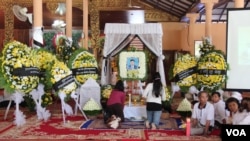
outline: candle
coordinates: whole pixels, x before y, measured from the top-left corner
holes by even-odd
[[[134,100],[134,105],[136,105],[136,101],[137,102],[135,98]]]
[[[128,96],[129,94],[129,106],[131,106],[131,94],[129,92]]]
[[[187,118],[186,121],[186,136],[190,136],[190,129],[191,131],[190,126],[190,118]]]
[[[144,105],[144,101],[145,100],[141,99],[141,105]]]

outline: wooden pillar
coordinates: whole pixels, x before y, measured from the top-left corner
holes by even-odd
[[[83,27],[84,39],[84,43],[83,47],[86,49],[88,49],[88,0],[83,0]]]
[[[42,12],[43,14],[42,10],[43,12],[42,8],[43,8],[42,4],[42,0],[33,0],[33,15],[34,13],[33,27],[42,27],[43,25],[43,16]]]
[[[235,4],[235,6],[233,7],[238,8],[244,8],[244,0],[234,0]]]
[[[43,4],[42,0],[33,0],[33,12],[34,16],[32,17],[34,17],[33,24],[33,47],[38,48],[43,47],[44,43],[43,42]]]
[[[219,2],[217,1],[219,0],[200,0],[202,1],[200,2],[205,4],[206,15],[205,30],[205,36],[211,38],[211,34],[212,18],[212,12],[214,4],[215,3]]]
[[[194,39],[195,29],[194,31],[195,27],[194,28],[197,18],[199,15],[198,13],[189,13],[185,16],[189,18],[189,43],[191,47],[194,47]]]
[[[72,39],[72,0],[66,0],[66,34],[67,38]]]

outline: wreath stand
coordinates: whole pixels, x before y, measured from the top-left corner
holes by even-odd
[[[79,109],[86,120],[88,120],[87,116],[86,115],[82,109],[79,103],[80,92],[79,88],[77,88],[77,92],[75,94],[71,94],[71,96],[74,100],[75,102],[75,106],[74,111],[75,109],[75,115],[77,115],[77,113],[78,109]]]

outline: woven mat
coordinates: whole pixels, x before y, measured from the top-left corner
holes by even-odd
[[[80,129],[108,129],[108,128],[104,122],[103,119],[94,119],[92,120],[84,121],[80,127]],[[178,128],[181,123],[181,121],[180,119],[170,118],[166,120],[161,119],[159,127],[159,129],[180,129]],[[127,119],[125,119],[125,122],[122,122],[119,128],[120,129],[145,129],[144,121],[131,121]]]

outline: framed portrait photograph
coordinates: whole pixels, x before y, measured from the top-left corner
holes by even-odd
[[[142,51],[124,51],[119,54],[119,59],[118,63],[119,73],[120,78],[126,80],[144,80],[146,77],[146,56],[144,52]]]

